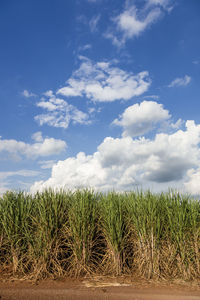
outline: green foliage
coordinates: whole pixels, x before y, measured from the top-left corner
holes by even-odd
[[[68,237],[68,244],[71,254],[69,258],[69,265],[68,269],[70,274],[74,274],[76,276],[86,273],[91,273],[95,267],[95,257],[96,257],[94,249],[98,242],[97,237],[97,224],[98,220],[97,207],[97,196],[91,191],[87,190],[81,191],[77,190],[73,195],[73,198],[69,206],[68,221],[65,228],[66,228],[65,232]]]
[[[101,222],[100,224],[106,244],[106,252],[104,265],[104,269],[108,268],[112,271],[117,275],[120,275],[122,272],[125,259],[125,250],[127,243],[128,230],[127,226],[128,224],[126,218],[126,200],[123,194],[117,194],[111,191],[110,193],[103,195],[100,204],[100,208]]]
[[[92,274],[111,274],[115,275],[130,274],[136,274],[141,277],[150,278],[169,278],[194,279],[200,277],[200,202],[189,197],[175,192],[156,194],[141,191],[122,193],[111,192],[98,194],[90,190],[78,190],[74,192],[61,190],[56,192],[51,189],[31,195],[20,192],[6,192],[0,200],[0,269],[7,274],[35,279],[47,277],[72,276],[80,276]]]

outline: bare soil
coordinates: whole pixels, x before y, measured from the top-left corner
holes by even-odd
[[[56,300],[62,300],[66,299],[75,300],[85,300],[83,299],[92,300],[121,300],[125,299],[130,300],[189,300],[200,300],[200,282],[192,282],[188,283],[180,282],[156,282],[136,280],[132,278],[115,278],[96,277],[94,278],[86,278],[79,280],[66,279],[58,280],[46,280],[39,282],[32,282],[16,280],[9,281],[5,279],[0,279],[0,300],[36,300],[45,300],[49,299]]]

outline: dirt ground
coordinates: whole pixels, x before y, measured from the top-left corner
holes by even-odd
[[[136,280],[129,278],[104,278],[100,277],[98,278],[90,278],[79,280],[66,279],[58,280],[46,280],[36,283],[26,281],[14,280],[12,282],[4,279],[0,279],[0,300],[36,300],[45,300],[50,299],[55,300],[62,300],[66,299],[73,300],[85,300],[83,299],[92,300],[121,300],[125,299],[130,300],[188,300],[200,300],[200,282],[191,283],[175,282],[177,283],[165,282],[156,282]]]

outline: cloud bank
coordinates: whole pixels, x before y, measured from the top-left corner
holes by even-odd
[[[98,147],[96,152],[91,155],[87,155],[82,152],[78,153],[75,157],[70,157],[63,161],[60,161],[52,167],[51,177],[45,181],[35,182],[31,189],[32,192],[50,187],[55,188],[67,188],[72,189],[77,188],[90,187],[101,190],[113,189],[118,190],[129,190],[138,187],[147,188],[151,188],[155,185],[157,190],[162,190],[169,187],[185,185],[186,190],[190,192],[200,192],[200,188],[196,184],[200,175],[198,167],[200,162],[200,150],[199,146],[200,140],[200,125],[196,125],[193,121],[186,121],[184,130],[177,130],[172,133],[157,133],[151,139],[143,136],[136,138],[131,137],[149,131],[156,122],[163,122],[170,117],[169,113],[160,105],[154,102],[150,102],[148,110],[146,100],[143,103],[128,107],[119,119],[123,130],[123,134],[121,138],[106,137]],[[147,111],[155,108],[155,111],[146,122]],[[124,122],[128,120],[127,111],[129,115],[129,109],[133,117],[131,124]],[[141,129],[137,127],[136,119],[140,119]],[[196,186],[197,188],[192,191],[192,186]],[[136,124],[136,129],[131,126]],[[193,185],[189,185],[192,181]],[[160,111],[160,118],[158,113]]]

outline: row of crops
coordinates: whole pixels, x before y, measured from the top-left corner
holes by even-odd
[[[128,275],[146,278],[159,278],[172,279],[179,278],[187,280],[200,278],[200,202],[187,196],[172,192],[157,194],[142,191],[123,193],[110,192],[106,193],[99,193],[89,190],[78,190],[74,192],[61,190],[57,191],[47,190],[34,196],[21,192],[7,192],[0,199],[0,272],[5,275],[35,279],[50,277],[96,275]]]

